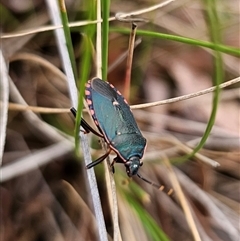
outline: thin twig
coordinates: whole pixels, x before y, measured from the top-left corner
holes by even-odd
[[[181,96],[165,100],[158,101],[145,104],[131,105],[131,109],[139,109],[151,107],[178,102],[179,101],[181,101],[196,97],[210,93],[214,91],[216,87],[215,86],[210,88],[186,95]],[[25,105],[12,103],[9,103],[9,109],[12,110],[32,110],[33,112],[42,113],[67,113],[71,111],[67,108],[53,108],[41,107]],[[228,81],[218,86],[222,89],[232,85],[240,82],[240,76],[236,78]]]
[[[97,0],[97,22],[96,27],[97,25],[96,34],[96,76],[102,79],[102,40],[102,31],[101,26],[102,28],[101,17],[101,4],[100,0]]]
[[[2,164],[2,157],[3,155],[6,138],[6,131],[8,115],[7,113],[8,111],[9,88],[9,84],[7,67],[5,61],[4,57],[3,56],[1,48],[0,50],[0,68],[1,66],[0,73],[0,167]]]
[[[163,160],[168,169],[169,176],[172,182],[173,187],[175,192],[176,192],[182,207],[185,214],[186,218],[187,221],[193,236],[195,241],[201,241],[201,239],[195,223],[188,203],[184,195],[180,185],[177,178],[175,174],[167,157],[164,157]]]
[[[0,39],[9,38],[19,37],[31,34],[35,34],[41,32],[51,31],[56,30],[62,28],[62,24],[60,24],[53,26],[53,25],[41,27],[39,28],[33,28],[22,31],[20,31],[13,33],[6,33],[1,34]],[[174,1],[175,0],[169,0],[162,3],[155,5],[152,6],[148,8],[144,8],[144,9],[131,12],[127,13],[121,13],[121,17],[126,17],[138,15],[153,11],[161,7],[163,7],[170,3]],[[96,20],[92,21],[78,21],[73,23],[69,23],[69,27],[74,27],[85,26],[91,24],[95,24],[99,22],[102,22],[102,20]],[[116,16],[112,16],[114,17],[110,17],[109,20],[110,21],[116,20]]]
[[[129,40],[128,55],[126,67],[126,72],[124,86],[124,95],[127,101],[129,100],[130,88],[131,78],[132,66],[133,56],[134,48],[135,38],[136,34],[137,26],[133,21],[132,23],[132,27]]]
[[[118,55],[118,57],[114,62],[109,65],[108,69],[108,73],[110,73],[112,71],[118,66],[126,59],[128,55],[128,51],[123,52],[119,57]],[[143,41],[140,38],[136,40],[134,44],[134,48],[135,48]]]
[[[135,109],[146,108],[156,106],[173,103],[176,102],[185,100],[200,96],[214,91],[217,87],[215,86],[207,89],[203,90],[193,93],[185,95],[178,97],[173,98],[165,100],[158,101],[145,104],[133,105],[132,104],[131,109]],[[226,87],[237,83],[240,82],[240,77],[234,78],[236,79],[231,80],[219,85],[219,89],[220,87],[221,89]]]
[[[175,144],[180,150],[184,151],[184,153],[188,154],[192,152],[192,149],[186,145],[184,144],[176,138],[175,137],[167,138],[162,137],[161,140],[162,141]],[[211,159],[199,153],[196,153],[194,157],[198,159],[200,161],[214,168],[216,168],[220,166],[220,164],[218,162]]]
[[[25,156],[14,161],[14,162],[3,166],[0,170],[1,175],[0,176],[0,183],[5,182],[12,179],[17,177],[18,176],[39,168],[40,166],[45,165],[53,160],[58,158],[67,153],[71,152],[74,148],[73,142],[66,139],[50,146],[34,152],[29,154],[30,155]]]
[[[32,128],[35,135],[38,135],[42,137],[46,140],[46,138],[54,142],[58,142],[63,140],[65,139],[64,135],[60,130],[56,129],[52,126],[39,118],[36,114],[31,111],[24,111],[23,114],[26,120],[29,124],[29,128]],[[10,89],[10,98],[14,101],[21,104],[22,106],[27,105],[26,101],[24,99],[15,85],[11,79],[9,77],[10,81],[9,83]]]
[[[125,14],[120,12],[119,12],[115,14],[116,20],[123,22],[131,23],[142,22],[148,22],[148,20],[141,18],[135,18],[131,16],[127,17],[129,16],[125,16]]]
[[[42,57],[35,54],[28,53],[24,52],[26,53],[17,53],[12,56],[11,55],[10,62],[19,61],[23,60],[31,62],[30,63],[30,64],[34,63],[45,68],[49,69],[52,73],[57,75],[57,77],[65,81],[67,81],[66,76],[62,71],[50,62]]]
[[[153,11],[154,11],[169,4],[175,0],[168,0],[164,2],[159,4],[154,5],[148,8],[145,8],[140,10],[134,11],[127,13],[121,13],[121,17],[124,18],[131,17],[137,15],[139,15]],[[116,19],[116,16],[115,17]]]
[[[239,238],[239,233],[235,227],[231,223],[222,210],[216,206],[214,202],[212,200],[210,195],[206,193],[201,189],[193,182],[183,173],[176,168],[174,168],[175,173],[179,181],[182,185],[184,188],[185,193],[192,199],[198,201],[200,206],[201,205],[205,208],[208,215],[208,220],[212,220],[209,222],[220,230],[228,236],[230,240],[238,240]],[[203,238],[204,241],[207,239]]]
[[[107,161],[104,162],[105,176],[107,191],[109,204],[110,206],[113,224],[113,235],[114,241],[121,241],[121,238],[119,224],[117,199],[116,192],[116,188],[114,180],[113,175],[110,171],[110,160],[108,156]],[[97,24],[96,45],[96,71],[97,77],[98,77],[102,79],[102,34],[101,13],[101,1],[97,0]],[[102,144],[103,149],[107,149],[105,147],[105,143],[102,143]]]

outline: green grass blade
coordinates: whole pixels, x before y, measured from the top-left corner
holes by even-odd
[[[213,126],[215,122],[217,111],[220,95],[220,89],[219,85],[224,81],[224,71],[222,58],[221,53],[218,49],[218,45],[221,41],[220,25],[216,9],[217,9],[217,5],[215,1],[216,0],[204,0],[207,8],[207,14],[209,30],[210,36],[212,41],[215,45],[214,46],[215,53],[214,57],[215,71],[215,75],[213,78],[213,85],[216,85],[216,88],[214,92],[213,101],[213,105],[209,121],[206,128],[205,132],[200,142],[196,148],[194,150],[192,154],[193,155],[199,151],[204,145],[206,141],[209,136]]]
[[[83,106],[83,101],[85,94],[84,95],[85,88],[85,84],[89,78],[90,71],[91,71],[93,51],[92,44],[92,40],[96,30],[96,26],[94,25],[87,25],[83,28],[82,37],[82,42],[81,47],[82,57],[80,62],[79,71],[79,78],[78,83],[79,89],[78,104],[76,120],[75,131],[75,149],[78,154],[79,146],[79,138],[78,134],[80,130],[80,125],[82,113]],[[88,5],[87,9],[90,9],[88,19],[94,19],[96,14],[95,5],[94,1],[85,1]]]
[[[170,40],[187,44],[201,47],[205,47],[211,49],[220,51],[220,52],[236,56],[240,56],[240,49],[229,46],[221,45],[223,44],[218,44],[211,42],[199,40],[194,39],[190,38],[168,34],[160,33],[144,30],[137,30],[137,35],[149,37],[154,38],[162,38],[160,39]],[[121,28],[110,28],[110,31],[115,32],[127,34],[131,33],[129,29]]]
[[[75,58],[72,42],[69,25],[68,17],[67,12],[65,7],[65,3],[64,0],[59,0],[59,4],[61,16],[63,27],[67,47],[71,63],[72,68],[74,75],[76,81],[77,79],[77,70]]]
[[[203,147],[207,140],[210,134],[215,122],[218,106],[220,95],[220,89],[219,85],[224,81],[224,70],[221,52],[219,49],[219,43],[221,43],[221,39],[220,26],[218,17],[216,9],[216,4],[214,0],[204,0],[206,5],[207,13],[207,18],[208,22],[207,26],[209,26],[209,32],[213,45],[213,50],[215,50],[214,55],[215,75],[213,78],[213,85],[216,85],[216,88],[214,92],[213,100],[212,109],[208,123],[204,133],[199,143],[189,155],[186,155],[179,158],[175,158],[171,160],[174,162],[181,162],[186,160],[192,157]]]
[[[125,198],[128,203],[135,212],[143,224],[143,226],[145,229],[147,233],[150,238],[150,240],[157,241],[170,241],[168,237],[167,236],[158,225],[147,211],[130,195],[129,194],[125,196]]]
[[[103,80],[107,80],[108,64],[108,45],[109,37],[108,39],[109,33],[109,20],[110,4],[110,0],[104,0],[106,1],[102,1],[102,17],[103,21],[102,26],[102,74]]]
[[[129,182],[127,188],[123,188],[122,183],[117,178],[116,183],[118,187],[118,192],[122,198],[122,199],[126,200],[126,202],[137,216],[141,222],[149,238],[149,240],[156,241],[170,241],[170,240],[161,228],[155,221],[151,216],[145,209],[143,205],[140,203],[145,203],[149,201],[149,194],[139,186],[136,182],[132,181]],[[126,176],[125,172],[122,172],[118,167],[117,173],[123,177],[121,178],[126,178]]]

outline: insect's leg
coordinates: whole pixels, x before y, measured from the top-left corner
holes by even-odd
[[[74,117],[76,118],[76,114],[77,112],[75,108],[73,107],[71,107],[70,110]]]
[[[114,163],[126,163],[118,156],[116,156],[113,160],[113,161],[111,165],[114,165]]]
[[[111,169],[112,169],[112,173],[115,173],[115,169],[114,166],[115,162],[118,162],[116,161],[117,157],[115,157],[110,165]]]
[[[82,118],[81,119],[81,123],[80,123],[81,125],[84,129],[86,133],[92,132],[94,134],[102,138],[103,138],[103,135],[99,133],[95,130]],[[70,109],[72,113],[74,116],[75,118],[76,116],[76,109],[73,107]]]
[[[118,156],[114,158],[110,166],[112,168],[112,172],[115,173],[115,171],[114,164],[117,163],[124,163],[122,159]]]
[[[91,132],[96,135],[102,138],[104,138],[103,135],[99,133],[95,130],[82,118],[81,119],[81,125],[85,130],[87,133]]]
[[[110,154],[111,150],[110,148],[107,153],[106,153],[102,156],[100,157],[96,160],[87,165],[86,168],[89,169],[97,165],[103,161],[105,158],[106,160],[106,157]]]

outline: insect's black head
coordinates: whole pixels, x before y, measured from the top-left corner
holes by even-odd
[[[126,171],[129,177],[130,177],[137,174],[138,172],[139,167],[142,165],[142,161],[141,163],[139,157],[135,156],[134,156],[132,157],[125,163]]]

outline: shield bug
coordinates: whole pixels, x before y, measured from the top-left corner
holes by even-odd
[[[121,163],[125,165],[127,174],[129,177],[136,175],[148,183],[159,188],[161,187],[142,177],[138,172],[139,168],[143,164],[141,160],[143,156],[146,146],[146,140],[141,133],[130,108],[127,102],[118,90],[111,84],[98,78],[94,78],[87,82],[85,90],[86,100],[93,120],[99,131],[99,133],[92,128],[84,119],[81,119],[81,125],[87,132],[91,132],[104,139],[108,146],[108,151],[102,156],[95,161],[86,166],[90,168],[100,163],[113,151],[118,155],[114,159],[111,165],[114,171],[113,163]],[[75,117],[76,115],[76,110],[71,107],[71,111]]]
[[[109,149],[107,153],[88,165],[87,168],[90,168],[96,165],[105,159],[109,154],[112,149],[117,155],[113,160],[112,167],[114,163],[122,163],[125,165],[128,176],[132,176],[137,174],[139,168],[142,164],[141,159],[143,156],[146,145],[146,140],[141,133],[134,118],[131,110],[127,102],[118,90],[116,90],[114,86],[98,78],[95,78],[87,82],[85,91],[86,99],[92,117],[100,133],[93,133],[103,138],[108,145]],[[85,130],[93,132],[93,129],[82,119],[81,124]],[[76,112],[73,109],[72,107],[72,112]]]

